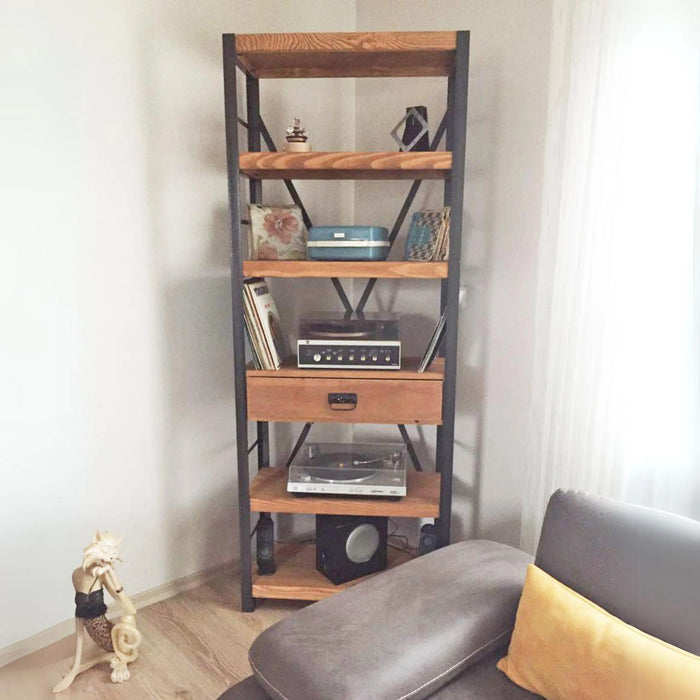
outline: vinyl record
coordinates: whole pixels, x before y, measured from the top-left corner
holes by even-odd
[[[385,325],[381,322],[373,321],[369,321],[361,319],[329,319],[317,322],[309,322],[307,330],[309,339],[330,339],[334,338],[353,339],[362,339],[366,340],[375,339],[382,331]]]

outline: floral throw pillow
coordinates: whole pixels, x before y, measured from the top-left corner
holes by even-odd
[[[271,206],[252,204],[249,207],[250,220],[249,231],[249,245],[250,257],[255,260],[300,260],[306,258],[306,233],[300,208],[294,205],[284,206]]]

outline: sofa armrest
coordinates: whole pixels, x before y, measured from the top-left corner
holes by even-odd
[[[249,659],[257,680],[271,697],[281,700],[366,700],[369,696],[375,700],[415,700],[426,697],[462,671],[499,646],[507,644],[513,625],[527,566],[533,560],[530,556],[506,545],[485,541],[468,541],[449,546],[395,568],[297,612],[263,632],[250,648]]]

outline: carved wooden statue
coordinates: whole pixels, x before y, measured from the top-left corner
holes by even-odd
[[[100,663],[109,661],[112,669],[111,680],[116,683],[128,680],[131,674],[126,665],[136,660],[142,636],[136,626],[136,608],[126,594],[113,569],[114,562],[120,561],[117,548],[121,540],[107,532],[97,531],[90,545],[85,548],[82,565],[73,572],[72,579],[75,590],[75,622],[76,648],[74,662],[66,677],[54,687],[53,692],[58,693],[69,687],[78,674]],[[124,614],[116,623],[107,620],[103,592],[105,588],[115,601],[121,604]],[[105,653],[82,664],[84,631]]]

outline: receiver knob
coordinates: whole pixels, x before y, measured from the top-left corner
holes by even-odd
[[[321,356],[319,353],[315,353],[317,354],[314,354],[313,359],[315,362],[319,362],[321,360]]]

